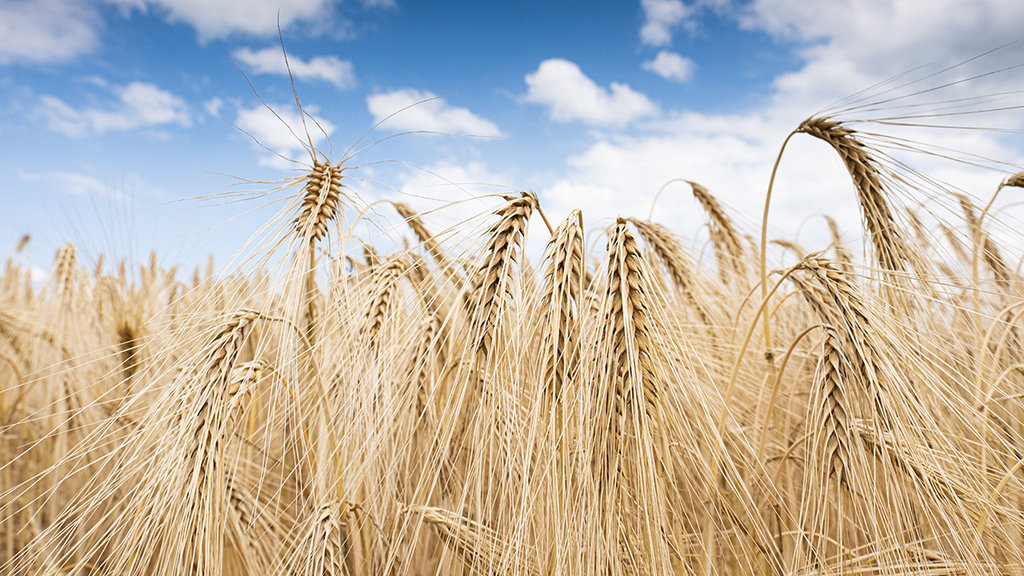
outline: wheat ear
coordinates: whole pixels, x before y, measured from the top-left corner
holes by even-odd
[[[996,280],[999,287],[1004,291],[1009,290],[1010,272],[998,249],[987,233],[982,228],[973,204],[965,195],[959,194],[957,196],[964,213],[965,219],[974,244],[973,254],[980,253]],[[974,265],[972,257],[972,272],[977,282],[977,274],[973,269]]]
[[[506,297],[510,291],[513,274],[512,266],[520,257],[520,252],[529,219],[537,205],[536,196],[524,192],[520,198],[508,198],[507,204],[496,212],[500,220],[492,226],[488,233],[489,240],[484,252],[483,261],[478,270],[474,287],[469,299],[471,306],[471,333],[478,338],[473,345],[477,357],[486,357],[493,347],[494,331],[502,312]]]
[[[695,266],[673,234],[661,225],[631,218],[627,220],[631,222],[662,262],[669,273],[677,290],[686,298],[697,314],[700,321],[705,325],[709,327],[713,325],[706,308],[701,302],[698,296],[696,279],[691,271]]]
[[[423,245],[427,252],[448,279],[459,289],[463,288],[465,280],[458,272],[455,264],[448,259],[435,238],[426,227],[417,213],[404,203],[400,202],[393,203],[396,210],[405,220]]]
[[[373,274],[371,302],[365,316],[363,331],[371,350],[376,354],[380,352],[380,346],[379,335],[396,308],[399,284],[408,265],[404,259],[397,257],[389,257],[386,261],[378,265]]]
[[[745,272],[743,257],[744,249],[739,235],[730,219],[716,198],[703,186],[695,182],[686,180],[693,190],[693,194],[708,215],[710,223],[710,237],[713,244],[721,280],[723,284],[728,283],[732,275],[743,277]]]
[[[821,455],[826,468],[825,479],[834,478],[842,484],[847,484],[850,467],[851,422],[852,412],[847,400],[847,388],[853,368],[844,351],[844,345],[834,327],[826,326],[823,347],[813,385],[814,397],[814,411],[810,426],[816,431],[815,452]]]
[[[840,122],[823,118],[811,118],[802,123],[796,131],[808,134],[829,144],[838,154],[849,172],[857,192],[859,203],[874,252],[879,264],[885,271],[896,272],[906,271],[914,261],[912,254],[901,235],[900,229],[890,207],[879,166],[866,147],[858,138],[856,132],[846,127]]]
[[[413,506],[408,509],[406,513],[419,515],[423,521],[434,529],[444,544],[459,554],[467,568],[473,573],[523,575],[530,576],[542,574],[536,563],[537,554],[525,548],[524,544],[516,544],[504,541],[495,531],[478,522],[446,509],[426,506]]]
[[[853,274],[852,255],[842,239],[842,235],[836,222],[833,217],[825,215],[832,239],[832,246],[836,256],[836,264],[838,269],[846,274]]]
[[[541,326],[544,331],[543,354],[545,393],[550,394],[556,399],[560,398],[564,384],[572,379],[578,368],[579,358],[579,339],[578,312],[582,304],[583,293],[584,247],[583,240],[582,213],[575,209],[555,232],[551,240],[547,266],[544,273],[545,287],[541,302]]]
[[[657,461],[655,457],[653,431],[658,413],[660,385],[652,356],[650,287],[645,276],[643,258],[624,218],[619,218],[609,236],[606,308],[603,326],[607,358],[602,387],[596,390],[595,419],[608,422],[597,426],[595,453],[595,475],[601,501],[612,505],[612,509],[601,510],[607,544],[615,547],[613,561],[622,561],[640,573],[667,573],[670,569],[669,551],[662,535],[667,519]]]

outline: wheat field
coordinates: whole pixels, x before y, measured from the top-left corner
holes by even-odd
[[[191,275],[157,265],[86,266],[69,243],[58,252],[45,285],[33,285],[28,270],[9,260],[0,282],[0,573],[37,576],[75,575],[668,574],[1024,574],[1024,287],[1020,249],[990,233],[995,193],[1024,186],[1024,175],[1007,170],[998,189],[944,194],[949,213],[923,212],[905,199],[923,194],[848,121],[821,115],[801,123],[791,135],[828,145],[846,167],[863,222],[864,257],[859,259],[831,218],[832,245],[806,248],[762,230],[741,230],[712,192],[697,182],[683,181],[707,225],[708,253],[694,253],[681,238],[690,235],[638,217],[621,217],[604,227],[585,230],[580,210],[551,222],[534,193],[510,194],[466,242],[402,202],[366,204],[349,186],[348,164],[311,149],[307,173],[281,183],[289,206],[253,238],[254,256],[227,274],[198,269]],[[396,232],[394,243],[368,242],[354,232],[365,219]],[[547,239],[543,255],[528,255],[526,236]]]

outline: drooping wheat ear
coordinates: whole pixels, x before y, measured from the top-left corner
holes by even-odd
[[[239,480],[233,473],[225,473],[228,515],[225,532],[225,539],[229,541],[237,552],[236,556],[250,573],[266,573],[271,567],[282,550],[283,530],[279,522],[283,521],[290,526],[291,518],[281,510],[275,511],[276,519],[269,512],[270,506],[259,498],[261,492],[254,494],[239,485]]]
[[[300,212],[295,221],[295,228],[298,235],[310,243],[314,243],[325,235],[329,224],[337,213],[340,206],[342,170],[340,166],[317,160],[314,164],[312,169],[306,177]]]
[[[853,274],[852,259],[852,255],[843,241],[841,233],[835,220],[831,216],[825,215],[832,238],[832,244],[836,257],[837,268],[845,274]]]
[[[473,291],[468,297],[471,313],[471,333],[477,339],[472,344],[478,358],[486,357],[492,347],[494,329],[498,322],[511,289],[514,273],[513,266],[520,257],[521,247],[529,219],[537,205],[537,199],[533,194],[524,192],[520,198],[507,197],[508,203],[496,212],[500,219],[488,231],[489,240],[484,252],[483,261],[478,269]]]
[[[398,286],[408,265],[403,258],[392,256],[376,268],[373,275],[371,303],[366,313],[363,331],[373,352],[379,352],[379,345],[378,338],[381,331],[393,313],[397,305]]]
[[[457,553],[471,573],[522,575],[538,575],[542,572],[536,563],[538,556],[535,550],[531,550],[527,544],[504,541],[497,532],[487,526],[449,510],[426,506],[412,506],[407,509],[408,514],[417,515],[435,530],[443,543]]]
[[[1015,174],[1007,178],[1003,184],[1004,187],[1017,187],[1024,188],[1024,171]]]
[[[373,246],[364,242],[362,245],[365,263],[372,268],[379,266],[382,262],[382,258]]]
[[[1004,290],[1009,289],[1010,273],[998,249],[987,233],[983,230],[973,204],[965,195],[957,194],[958,199],[963,210],[966,222],[975,246],[975,253],[980,253],[997,281],[998,286]]]
[[[579,210],[574,210],[555,232],[549,244],[549,261],[544,273],[544,291],[541,303],[542,316],[541,326],[544,331],[543,354],[545,393],[551,393],[555,399],[560,398],[563,385],[570,380],[578,368],[579,356],[579,338],[578,313],[582,305],[583,291],[584,252],[582,214]]]
[[[940,228],[942,231],[954,253],[959,260],[969,266],[971,266],[972,262],[971,256],[967,254],[963,241],[951,227],[945,224],[940,224]]]
[[[877,454],[886,454],[894,464],[895,468],[902,471],[916,483],[924,487],[932,494],[939,494],[958,504],[978,504],[984,502],[985,497],[958,478],[964,473],[955,466],[957,458],[941,454],[938,449],[932,446],[922,447],[903,447],[893,434],[870,425],[860,419],[850,420],[851,429],[865,442],[866,446]],[[940,459],[945,460],[951,464],[948,470],[937,464]]]
[[[141,459],[124,468],[119,465],[114,473],[113,482],[131,481],[141,466],[160,473],[144,474],[139,483],[126,493],[128,511],[116,516],[101,538],[111,550],[105,569],[112,573],[135,573],[140,565],[149,565],[154,573],[183,574],[193,569],[198,573],[210,573],[221,568],[224,558],[224,525],[227,494],[224,483],[229,460],[225,457],[234,410],[231,375],[258,313],[243,310],[225,318],[194,355],[172,386],[168,387],[157,404],[159,421],[140,430],[146,443],[153,443],[135,456]],[[110,490],[98,483],[90,494],[82,497],[78,505],[65,510],[67,517],[50,528],[56,531],[62,522],[77,522],[101,512]],[[100,528],[81,526],[89,531]]]
[[[797,258],[802,260],[806,255],[806,251],[799,245],[791,241],[783,239],[774,239],[769,242],[792,252],[797,256]]]
[[[459,273],[454,263],[449,260],[434,237],[425,226],[417,213],[404,203],[400,202],[393,203],[396,210],[406,221],[443,274],[459,289],[463,288],[465,280]]]
[[[709,223],[710,237],[714,247],[720,278],[723,283],[728,283],[732,274],[742,276],[745,272],[743,254],[744,250],[740,237],[728,216],[717,200],[704,186],[692,181],[685,181],[691,186],[694,196],[700,203],[709,217]]]
[[[811,118],[802,123],[796,131],[811,135],[828,143],[839,155],[850,175],[857,191],[859,203],[876,259],[883,270],[894,272],[905,272],[914,262],[913,256],[904,240],[887,198],[888,192],[885,188],[878,164],[870,154],[868,148],[856,137],[856,132],[835,121],[824,118]]]
[[[31,236],[28,234],[24,234],[19,240],[14,249],[14,253],[17,254],[19,253],[27,246],[31,239]]]
[[[848,485],[850,465],[851,424],[852,412],[848,404],[846,391],[852,371],[849,360],[844,351],[844,345],[834,327],[826,325],[824,342],[813,385],[811,429],[815,431],[815,439],[816,453],[821,455],[826,468],[826,479],[835,477],[841,484]]]
[[[707,326],[713,326],[705,307],[699,299],[696,280],[691,271],[695,266],[673,234],[661,225],[629,217],[628,221],[632,223],[640,234],[661,260],[668,271],[676,288],[686,299],[694,309],[700,321]]]
[[[828,259],[809,257],[803,261],[803,268],[809,272],[828,296],[825,306],[818,310],[823,314],[822,320],[835,327],[844,343],[856,380],[873,401],[878,415],[888,425],[894,420],[890,404],[880,382],[878,363],[882,356],[874,337],[874,323],[857,287],[848,276],[835,268]],[[848,389],[849,395],[858,392]]]

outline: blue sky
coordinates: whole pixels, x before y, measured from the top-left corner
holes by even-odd
[[[593,227],[619,214],[646,216],[659,186],[676,177],[702,182],[754,233],[773,159],[788,131],[817,110],[894,75],[917,69],[904,93],[1024,62],[1024,46],[1015,44],[933,79],[928,74],[1022,37],[1024,6],[1019,0],[821,0],[644,0],[596,5],[591,2],[408,2],[401,0],[165,0],[0,0],[0,199],[0,254],[10,254],[22,234],[33,237],[19,261],[46,270],[58,245],[73,240],[87,265],[100,253],[141,262],[155,248],[165,264],[195,265],[211,252],[222,262],[274,213],[258,200],[228,205],[216,196],[241,180],[264,181],[294,175],[291,165],[255,144],[244,130],[284,157],[309,160],[287,130],[260,102],[259,97],[301,132],[278,38],[278,17],[301,102],[328,132],[335,155],[357,141],[377,121],[407,105],[432,98],[392,117],[362,140],[364,145],[401,131],[437,131],[385,140],[358,155],[353,186],[365,200],[399,198],[423,209],[476,194],[533,188],[556,220],[580,206]],[[780,198],[772,216],[773,235],[805,238],[812,250],[823,226],[816,214],[833,213],[856,242],[858,218],[842,165],[818,143],[796,139],[780,171]],[[908,130],[893,133],[1004,161],[1010,171],[1024,162],[1024,142],[1012,133]],[[686,189],[678,189],[660,200],[654,218],[671,226],[700,250],[702,215]],[[952,187],[983,196],[1006,175],[926,158],[917,161]],[[915,102],[936,102],[1020,90],[1022,74],[1010,71],[920,96]],[[1010,110],[965,121],[1020,130],[1024,115]],[[452,209],[451,221],[487,209],[484,202]],[[1019,96],[1000,98],[999,107],[1021,105]],[[960,111],[992,105],[967,101]]]

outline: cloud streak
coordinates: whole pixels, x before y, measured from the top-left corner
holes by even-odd
[[[290,72],[295,79],[306,81],[321,81],[329,83],[341,90],[351,90],[357,85],[353,64],[348,60],[343,60],[335,56],[318,56],[305,60],[289,54],[287,64],[280,49],[274,47],[256,51],[246,48],[235,50],[231,56],[246,66],[254,73],[287,76]]]
[[[370,95],[366,98],[368,111],[373,115],[375,124],[386,120],[385,127],[399,130],[424,131],[491,137],[499,137],[503,134],[496,124],[471,112],[468,108],[452,106],[432,92],[413,89],[402,89],[394,91]]]
[[[116,100],[105,107],[89,107],[75,108],[61,99],[51,95],[40,96],[37,111],[45,120],[49,129],[74,137],[171,125],[191,127],[192,119],[185,100],[150,83],[134,82],[124,86],[117,86],[111,89]]]

